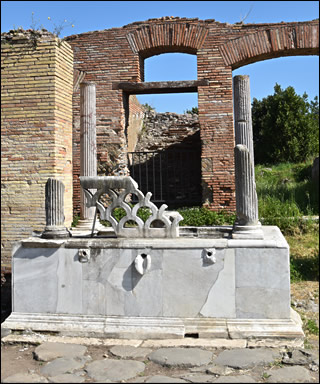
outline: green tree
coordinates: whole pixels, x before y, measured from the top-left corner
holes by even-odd
[[[302,96],[297,95],[294,88],[290,86],[283,90],[280,85],[276,83],[274,90],[274,94],[268,96],[260,101],[255,98],[253,100],[252,109],[253,134],[255,153],[255,162],[263,164],[267,163],[272,164],[283,162],[293,162],[295,163],[304,161],[309,157],[317,154],[319,145],[319,107],[317,95],[312,102],[308,102],[308,96],[305,92]]]
[[[199,114],[198,109],[198,107],[192,107],[191,111],[190,109],[189,111],[188,109],[183,113],[188,114],[186,113],[191,114]]]
[[[144,111],[155,111],[155,108],[150,105],[147,103],[143,104],[142,103],[142,107],[146,110]]]

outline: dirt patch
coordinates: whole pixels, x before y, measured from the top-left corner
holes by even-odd
[[[319,282],[315,281],[302,281],[302,282],[291,283],[291,302],[292,308],[296,310],[300,315],[303,322],[303,328],[306,335],[305,347],[308,348],[308,343],[314,348],[319,350]]]
[[[33,373],[40,374],[40,367],[45,363],[39,362],[33,359],[33,351],[35,350],[36,346],[28,344],[22,343],[16,344],[6,344],[1,346],[1,380],[2,380],[9,376],[13,375],[17,373]]]

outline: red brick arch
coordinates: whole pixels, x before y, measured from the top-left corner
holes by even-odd
[[[228,41],[219,47],[220,52],[226,65],[230,65],[234,69],[255,62],[283,56],[310,55],[315,55],[319,54],[319,25],[306,23],[296,24],[272,29],[267,29],[248,34],[242,37]]]
[[[208,28],[200,24],[180,23],[172,23],[153,24],[143,25],[134,31],[127,34],[127,39],[131,48],[134,53],[139,53],[144,59],[160,53],[177,52],[196,54],[197,50],[201,48],[208,33]]]

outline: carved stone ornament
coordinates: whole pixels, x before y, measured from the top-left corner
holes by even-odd
[[[118,237],[137,237],[148,238],[152,237],[159,238],[175,238],[179,236],[179,223],[183,218],[181,215],[176,213],[171,216],[166,211],[167,205],[163,204],[159,209],[150,200],[153,193],[149,192],[145,195],[138,189],[138,185],[130,176],[97,176],[93,177],[87,176],[80,176],[80,183],[87,198],[87,206],[92,207],[96,206],[100,214],[100,220],[105,220],[109,221]],[[151,211],[151,216],[144,222],[137,214],[138,210],[143,207],[148,207]],[[112,214],[113,210],[118,207],[123,208],[127,215],[118,222]],[[125,201],[126,197],[132,194],[136,195],[138,199],[138,203],[132,208]],[[112,201],[106,209],[99,199],[104,194],[108,194]],[[135,227],[124,227],[128,221],[133,221],[138,225]],[[154,221],[158,227],[159,221],[163,223],[163,228],[152,227]],[[90,190],[96,190],[95,194]],[[120,193],[116,192],[120,189]]]

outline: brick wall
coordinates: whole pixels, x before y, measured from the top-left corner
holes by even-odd
[[[64,182],[66,188],[64,201],[65,209],[65,225],[70,226],[72,219],[72,101],[73,79],[73,53],[68,43],[64,42],[60,43],[52,34],[45,32],[38,36],[28,32],[18,32],[2,33],[1,56],[2,76],[1,139],[2,143],[1,160],[1,225],[2,273],[10,269],[12,244],[16,241],[31,235],[33,231],[43,231],[45,224],[45,183],[49,177],[55,177]]]
[[[319,54],[319,20],[303,22],[268,24],[237,24],[219,23],[212,19],[206,20],[166,17],[128,24],[124,27],[69,36],[67,40],[73,48],[75,59],[75,69],[86,73],[86,80],[93,81],[97,84],[97,141],[98,163],[110,174],[123,174],[127,172],[126,164],[127,138],[129,98],[122,90],[111,89],[114,82],[144,82],[144,59],[158,54],[170,52],[183,52],[197,55],[198,80],[205,79],[209,80],[209,86],[198,87],[198,106],[202,149],[201,158],[203,203],[213,210],[235,211],[233,110],[232,89],[232,70],[246,64],[275,57],[294,55]],[[76,92],[73,99],[74,151],[74,194],[75,212],[78,208],[77,198],[79,185],[78,176],[79,152],[79,98]]]

